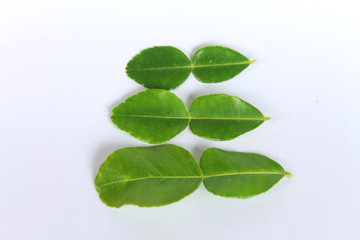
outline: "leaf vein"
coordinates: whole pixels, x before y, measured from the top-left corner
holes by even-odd
[[[202,176],[145,176],[147,177],[142,177],[129,179],[125,179],[109,182],[102,185],[101,186],[101,187],[113,184],[129,182],[134,181],[144,180],[151,179],[195,179],[202,178]]]
[[[248,120],[261,121],[270,120],[270,117],[194,117],[168,116],[162,116],[142,115],[114,115],[113,118],[119,117],[129,117],[148,118],[168,119],[181,119],[200,120]]]
[[[149,176],[136,178],[119,180],[106,183],[101,186],[102,187],[113,184],[128,182],[135,181],[151,179],[193,179],[219,177],[225,176],[244,175],[283,175],[288,177],[292,177],[293,175],[289,173],[285,172],[278,172],[262,171],[256,172],[252,171],[254,172],[245,172],[225,173],[218,174],[199,176]]]
[[[203,68],[212,67],[232,66],[241,65],[251,64],[255,62],[257,60],[252,61],[247,61],[241,62],[227,63],[217,64],[199,65],[192,65],[184,66],[168,67],[150,68],[129,69],[127,69],[127,72],[142,71],[149,71],[168,70],[187,69]]]
[[[252,172],[248,171],[250,172],[240,172],[228,173],[224,173],[209,175],[204,175],[204,178],[208,178],[217,177],[226,176],[243,175],[282,175],[290,177],[292,176],[292,174],[285,172],[278,172],[264,171]]]

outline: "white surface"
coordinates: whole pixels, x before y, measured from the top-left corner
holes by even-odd
[[[0,239],[268,239],[360,239],[360,174],[360,112],[360,72],[359,63],[360,21],[356,1],[244,1],[197,1],[145,1],[25,1],[1,0],[0,5],[0,158],[1,163],[0,186]],[[296,176],[292,179],[286,178],[266,194],[247,200],[226,199],[212,195],[202,186],[192,195],[175,204],[159,208],[142,208],[131,206],[114,209],[105,206],[99,199],[93,183],[98,168],[108,155],[118,148],[147,145],[118,130],[111,122],[109,117],[112,108],[130,96],[144,89],[126,76],[124,69],[128,61],[141,50],[156,45],[169,45],[177,47],[190,56],[200,47],[213,44],[231,47],[258,61],[236,78],[225,83],[209,85],[198,82],[192,76],[174,92],[189,105],[197,96],[213,93],[224,93],[238,96],[251,103],[272,119],[255,130],[229,142],[214,142],[198,138],[187,129],[169,143],[187,148],[198,160],[203,150],[210,147],[265,154],[279,162],[287,170]]]

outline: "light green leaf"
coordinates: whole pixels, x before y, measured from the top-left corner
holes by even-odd
[[[176,202],[190,194],[198,188],[202,181],[202,172],[197,163],[191,154],[183,148],[173,145],[160,145],[162,146],[125,148],[116,151],[107,158],[100,168],[95,180],[96,188],[102,201],[107,205],[111,207],[119,207],[129,204],[144,207],[161,206]]]
[[[214,148],[206,150],[201,157],[200,164],[204,177],[204,184],[208,191],[212,192],[213,194],[225,197],[242,198],[249,198],[267,191],[285,176],[292,177],[290,173],[285,172],[283,168],[276,162],[265,156],[257,154],[234,152],[230,152]]]
[[[193,133],[201,137],[213,140],[224,141],[233,139],[249,131],[254,129],[263,123],[264,121],[269,119],[263,115],[260,111],[248,103],[236,97],[223,94],[216,94],[214,95],[209,95],[200,97],[195,100],[191,106],[190,111],[191,120],[190,127]]]
[[[166,46],[161,47],[155,47],[147,49],[143,51],[132,59],[127,65],[126,69],[127,75],[138,83],[148,88],[155,89],[164,89],[169,90],[174,89],[183,83],[188,77],[191,72],[191,63],[187,56],[177,48]]]
[[[225,81],[230,79],[234,77],[247,68],[251,63],[256,61],[251,61],[243,55],[234,50],[225,47],[217,46],[208,46],[210,47],[205,47],[197,51],[193,57],[192,61],[193,67],[193,73],[196,78],[200,81],[206,83],[216,83]]]
[[[115,125],[122,130],[128,132],[134,137],[142,141],[150,143],[160,143],[168,141],[177,135],[186,128],[189,122],[189,112],[185,104],[175,95],[165,90],[157,89],[153,89],[151,90],[143,91],[131,97],[113,109],[112,120]]]

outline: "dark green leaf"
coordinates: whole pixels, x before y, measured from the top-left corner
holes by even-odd
[[[243,55],[231,49],[225,47],[215,46],[208,46],[210,47],[205,47],[197,51],[193,57],[192,61],[193,67],[193,73],[196,78],[200,81],[206,83],[216,83],[225,81],[230,79],[234,77],[247,68],[247,67],[255,61],[251,61]]]
[[[156,89],[164,89],[169,90],[174,89],[183,83],[188,77],[191,72],[191,62],[185,54],[176,48],[164,46],[162,47],[157,47],[146,49],[132,59],[128,64],[126,68],[126,71],[129,77],[147,88]]]
[[[193,133],[201,137],[213,140],[225,141],[233,139],[244,133],[245,133],[257,127],[269,118],[263,116],[263,114],[257,109],[248,103],[236,97],[223,94],[216,94],[214,95],[209,95],[200,97],[195,100],[191,106],[190,110],[191,120],[190,126]]]
[[[257,154],[224,151],[216,148],[206,149],[201,158],[200,164],[204,177],[204,184],[207,189],[214,194],[225,197],[242,198],[247,198],[266,192],[285,176],[292,177],[292,175],[284,171],[284,170],[279,164],[265,156]]]
[[[144,207],[161,206],[176,202],[190,194],[198,188],[202,181],[202,173],[197,163],[190,153],[183,148],[173,145],[160,145],[162,146],[146,147],[124,148],[116,151],[107,158],[100,168],[95,180],[96,188],[102,201],[107,205],[111,207],[119,207],[129,204]]]
[[[114,124],[122,130],[127,132],[139,140],[150,143],[160,143],[168,141],[177,135],[186,128],[189,122],[189,112],[185,104],[175,95],[165,90],[157,89],[152,89],[141,92],[131,97],[113,109],[112,120]]]

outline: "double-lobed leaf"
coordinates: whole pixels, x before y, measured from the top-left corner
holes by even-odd
[[[202,48],[195,53],[191,61],[183,52],[176,48],[168,46],[160,46],[146,49],[136,56],[127,64],[126,71],[129,77],[147,88],[154,89],[164,89],[168,90],[175,89],[185,81],[192,71],[198,81],[206,83],[216,83],[225,81],[234,77],[243,71],[253,62],[238,52],[229,48],[218,46],[210,46]]]
[[[137,205],[141,207],[163,206],[176,202],[194,192],[203,181],[207,189],[214,194],[226,197],[241,198],[248,198],[267,191],[285,176],[293,176],[288,173],[276,162],[262,155],[247,153],[229,152],[218,149],[208,149],[202,155],[199,166],[191,154],[183,148],[173,145],[160,145],[151,147],[137,147],[120,149],[110,155],[100,168],[95,180],[95,184],[101,200],[108,206],[118,208],[124,205]]]
[[[267,119],[258,109],[246,102],[236,97],[223,94],[208,95],[200,97],[194,101],[189,112],[182,100],[172,93],[165,90],[157,89],[151,89],[139,93],[131,97],[113,109],[112,120],[115,125],[122,130],[127,132],[139,140],[150,143],[163,143],[173,138],[186,128],[189,123],[193,133],[201,137],[212,140],[225,141],[230,140],[255,128],[262,124]]]

